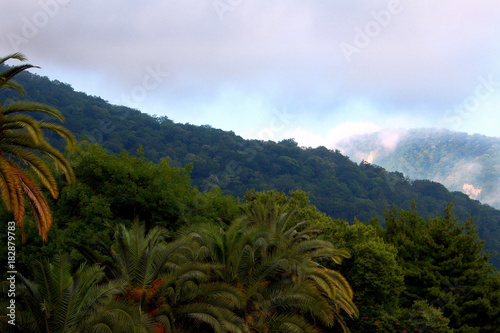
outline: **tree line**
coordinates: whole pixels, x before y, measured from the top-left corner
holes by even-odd
[[[355,163],[339,152],[322,147],[314,148],[299,147],[292,139],[277,143],[269,141],[245,140],[231,132],[224,131],[210,127],[176,123],[165,116],[153,116],[122,106],[111,105],[101,98],[74,91],[70,85],[23,71],[15,77],[25,88],[25,96],[0,89],[0,98],[7,103],[20,100],[33,100],[50,105],[60,110],[66,120],[64,124],[80,142],[85,138],[106,148],[109,152],[118,154],[125,150],[135,155],[140,147],[142,156],[156,163],[163,159],[168,159],[171,165],[182,167],[191,164],[190,182],[203,191],[219,187],[225,193],[242,199],[248,189],[260,191],[275,189],[286,192],[300,189],[308,192],[312,203],[332,217],[344,219],[352,223],[356,219],[368,221],[373,217],[378,217],[381,224],[385,224],[385,208],[395,203],[400,209],[410,210],[412,202],[416,201],[420,214],[426,218],[444,210],[449,202],[453,202],[456,215],[464,223],[470,216],[474,217],[481,238],[485,240],[487,249],[500,252],[500,211],[471,199],[465,193],[448,191],[443,185],[429,180],[410,180],[405,173],[388,171],[375,165]],[[61,150],[65,149],[65,141],[56,134],[46,133],[45,138],[55,147]],[[500,268],[500,258],[491,258],[495,266]],[[49,122],[51,118],[41,114],[37,119]],[[419,165],[421,159],[413,161],[409,156],[407,160]],[[449,144],[442,149],[449,149]]]
[[[146,158],[144,149],[140,146],[135,156],[128,153],[112,154],[98,144],[83,140],[78,146],[64,128],[27,116],[29,111],[58,117],[56,112],[41,105],[12,100],[0,105],[0,169],[3,204],[0,208],[1,220],[17,222],[16,238],[23,241],[16,249],[16,325],[12,327],[6,314],[0,313],[1,331],[30,332],[404,332],[417,331],[448,332],[497,332],[500,325],[500,274],[491,264],[491,254],[484,249],[485,242],[478,239],[477,227],[472,219],[460,222],[451,203],[439,214],[423,218],[415,200],[407,210],[385,206],[384,227],[377,216],[351,223],[324,213],[309,201],[309,194],[303,191],[248,190],[240,198],[224,193],[220,187],[201,190],[190,182],[194,164],[180,166],[165,158],[156,163]],[[58,153],[43,136],[48,130],[61,135],[70,143],[65,154]],[[24,91],[10,79],[30,66],[2,72],[0,87]],[[4,270],[0,287],[5,296],[9,287]],[[7,248],[1,247],[0,260],[7,263]],[[0,303],[4,310],[11,301],[3,296]],[[2,59],[0,63],[9,59],[25,60],[17,54]],[[424,192],[430,187],[422,182]],[[25,202],[31,209],[25,211]]]

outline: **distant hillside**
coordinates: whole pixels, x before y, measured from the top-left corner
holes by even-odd
[[[241,197],[249,189],[263,190],[274,189],[285,191],[301,189],[310,193],[311,202],[321,210],[333,217],[352,221],[356,218],[365,222],[377,216],[383,222],[385,208],[395,204],[402,209],[410,209],[412,201],[416,201],[421,216],[435,216],[436,212],[442,212],[448,202],[454,202],[456,215],[463,223],[470,215],[474,216],[480,235],[486,242],[487,249],[500,250],[500,212],[475,200],[460,192],[450,192],[441,184],[426,180],[410,181],[400,172],[389,172],[375,165],[355,163],[338,151],[329,150],[323,147],[312,149],[302,149],[292,140],[285,140],[279,143],[243,139],[232,132],[227,132],[207,126],[196,126],[188,124],[177,124],[165,117],[156,118],[129,108],[111,105],[102,99],[74,91],[69,85],[25,72],[17,78],[27,91],[25,98],[51,105],[59,109],[67,119],[65,125],[81,140],[85,134],[89,140],[98,142],[112,152],[118,153],[124,149],[135,154],[141,144],[144,156],[154,161],[167,157],[174,165],[193,164],[192,182],[203,190],[219,185],[224,192]],[[17,96],[1,92],[0,99],[5,102]],[[500,268],[500,259],[496,257],[493,262]]]
[[[387,130],[367,135],[357,136],[344,141],[339,146],[343,153],[351,157],[354,161],[368,160],[391,171],[400,171],[412,179],[430,179],[441,183],[451,190],[464,192],[472,198],[500,209],[500,137],[489,137],[477,134],[471,135],[440,129],[415,129],[410,131],[398,130]]]

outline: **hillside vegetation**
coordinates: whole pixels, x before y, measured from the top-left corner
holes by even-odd
[[[46,80],[37,92],[48,98],[78,100],[77,109],[82,106],[80,122],[68,121],[80,131],[78,145],[63,127],[29,117],[26,110],[62,117],[57,110],[43,104],[15,101],[11,95],[0,95],[1,189],[0,219],[8,222],[3,236],[8,245],[0,248],[0,261],[7,265],[0,275],[0,308],[0,332],[110,332],[159,333],[174,332],[255,333],[384,332],[497,333],[500,326],[500,274],[477,231],[495,235],[499,212],[430,181],[412,181],[368,163],[356,164],[335,150],[299,148],[294,141],[272,142],[245,141],[233,134],[210,128],[176,124],[166,118],[153,118],[126,108],[119,129],[109,111],[116,109],[99,99],[75,93],[66,85]],[[0,87],[23,92],[23,88],[10,79],[27,66],[0,73]],[[61,144],[51,131],[71,139],[64,156],[51,147],[45,138],[55,145]],[[301,188],[306,188],[319,204],[330,210],[327,215],[316,207]],[[83,134],[82,123],[98,122],[98,130]],[[160,145],[142,145],[141,133],[157,139]],[[137,130],[127,143],[117,140],[133,129]],[[47,89],[54,91],[63,87],[68,95],[51,95]],[[102,147],[108,140],[123,147]],[[40,212],[50,217],[50,223],[43,223]],[[132,149],[136,145],[135,157],[122,148]],[[25,78],[32,83],[40,78],[29,75]],[[22,54],[10,55],[23,62]],[[475,223],[469,212],[480,217]],[[410,207],[399,209],[393,202]],[[494,248],[494,238],[486,240]],[[152,162],[146,155],[159,159]],[[117,132],[116,141],[109,139]],[[120,154],[109,152],[119,148]]]
[[[472,216],[477,227],[480,237],[486,241],[486,248],[495,251],[500,250],[500,212],[475,200],[460,192],[450,192],[441,184],[427,180],[412,181],[400,172],[389,172],[375,165],[354,162],[337,150],[333,151],[324,147],[312,148],[301,148],[292,139],[277,143],[269,141],[245,140],[235,134],[210,127],[175,123],[166,117],[154,117],[126,107],[111,105],[102,99],[74,91],[69,85],[29,73],[22,73],[17,80],[26,89],[25,99],[39,101],[58,108],[66,118],[65,126],[80,140],[84,137],[103,146],[113,153],[120,153],[123,149],[132,154],[140,154],[156,163],[164,157],[174,166],[192,165],[191,182],[201,190],[220,187],[224,193],[242,198],[248,189],[289,191],[299,189],[308,192],[312,203],[331,217],[343,219],[352,223],[356,217],[360,222],[378,218],[383,225],[385,208],[395,205],[401,209],[409,210],[413,200],[418,205],[420,214],[425,217],[434,217],[450,203],[454,203],[455,214],[463,224]],[[53,144],[63,149],[63,141],[53,135]],[[18,97],[2,93],[0,97],[8,102]],[[491,260],[500,268],[500,259],[495,257]]]
[[[443,129],[412,129],[407,131],[403,130],[386,130],[371,134],[352,137],[340,143],[339,148],[347,155],[357,162],[366,159],[391,171],[400,171],[412,179],[429,179],[443,184],[451,190],[464,192],[472,198],[500,209],[500,195],[498,191],[500,187],[500,137],[489,137],[477,134],[473,135],[455,132]]]
[[[306,192],[250,191],[240,201],[215,189],[201,193],[189,183],[190,168],[172,167],[165,159],[158,164],[127,154],[111,155],[98,145],[83,142],[68,158],[75,172],[76,182],[66,185],[60,177],[61,197],[50,202],[54,218],[47,243],[38,236],[33,216],[29,213],[25,221],[26,243],[17,245],[16,306],[18,332],[60,332],[91,331],[103,325],[116,332],[338,332],[346,328],[353,332],[431,331],[451,333],[498,332],[500,313],[500,276],[490,264],[472,220],[460,226],[450,205],[440,212],[442,217],[422,218],[416,205],[407,210],[387,209],[385,230],[374,219],[370,224],[333,219],[311,205]],[[0,316],[0,331],[6,331],[8,317]],[[2,275],[1,291],[6,294],[9,284]],[[0,207],[1,220],[7,221],[12,217]],[[6,247],[1,247],[0,260],[6,262]],[[0,299],[0,305],[5,308],[7,302]]]

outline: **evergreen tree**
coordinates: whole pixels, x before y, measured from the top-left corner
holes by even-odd
[[[427,300],[431,306],[441,309],[444,315],[450,319],[450,327],[455,328],[459,332],[495,332],[487,329],[499,320],[491,315],[499,311],[490,305],[496,303],[492,295],[498,295],[494,281],[494,269],[489,262],[490,254],[483,249],[484,242],[479,240],[475,225],[471,218],[461,226],[453,214],[453,205],[449,204],[444,211],[444,215],[425,220],[418,215],[414,204],[411,210],[398,212],[396,208],[388,210],[386,214],[386,226],[385,239],[396,247],[398,251],[398,261],[403,270],[405,281],[405,288],[401,302],[402,307],[411,307],[414,301],[421,300]]]

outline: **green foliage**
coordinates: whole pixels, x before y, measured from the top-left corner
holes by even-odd
[[[84,260],[75,249],[75,244],[83,244],[98,238],[110,246],[115,227],[119,224],[129,225],[132,220],[140,220],[145,222],[148,228],[159,224],[173,232],[186,223],[206,222],[227,224],[239,214],[238,205],[232,197],[223,194],[217,189],[207,192],[199,192],[189,184],[189,168],[172,167],[165,159],[158,164],[124,153],[117,155],[111,155],[98,145],[85,142],[80,145],[76,151],[68,156],[77,177],[76,182],[70,185],[61,183],[61,195],[58,200],[51,202],[55,220],[48,243],[44,244],[33,235],[28,229],[26,245],[19,249],[19,262],[27,268],[32,260],[52,256],[58,251],[71,253],[78,260]],[[28,216],[26,224],[30,225],[34,222]]]
[[[319,264],[318,259],[327,258],[337,263],[348,254],[330,243],[316,238],[317,230],[313,221],[298,220],[295,210],[287,205],[281,205],[275,198],[281,196],[276,192],[258,194],[254,193],[253,201],[247,202],[244,217],[235,220],[226,230],[214,225],[193,226],[182,231],[190,244],[197,244],[199,259],[205,262],[221,265],[222,269],[220,275],[224,282],[237,286],[243,291],[245,296],[243,317],[252,332],[273,331],[277,330],[315,332],[314,321],[318,326],[329,327],[338,324],[343,327],[342,311],[351,316],[358,313],[352,302],[352,292],[347,282],[342,275]]]
[[[213,281],[213,274],[217,267],[196,261],[188,243],[183,238],[170,243],[164,242],[168,234],[166,229],[157,226],[146,232],[144,225],[136,222],[128,230],[123,224],[117,228],[112,246],[108,248],[104,245],[104,256],[94,250],[82,247],[86,258],[95,262],[102,262],[106,265],[111,279],[125,282],[125,287],[121,294],[121,299],[132,302],[138,311],[143,311],[154,322],[156,327],[161,327],[168,332],[183,332],[197,328],[210,327],[216,332],[221,332],[243,326],[243,322],[233,313],[241,303],[241,292],[234,287]],[[237,329],[233,332],[244,332],[244,329]]]
[[[70,161],[75,163],[74,168],[79,180],[78,184],[84,184],[79,188],[66,188],[61,199],[61,208],[74,209],[75,205],[80,206],[80,216],[91,218],[95,217],[84,210],[90,205],[102,202],[101,207],[96,207],[98,218],[107,216],[111,213],[115,220],[129,221],[135,219],[145,220],[148,226],[160,223],[169,223],[165,226],[173,230],[179,224],[185,204],[194,194],[189,183],[189,172],[187,168],[172,168],[167,161],[163,160],[156,165],[141,158],[129,155],[125,152],[119,155],[108,155],[105,150],[94,144],[84,143],[81,149],[74,155],[69,156]],[[83,193],[88,194],[82,199]]]
[[[1,99],[0,106],[0,192],[3,204],[8,211],[12,212],[13,219],[20,228],[23,242],[25,241],[25,237],[23,225],[25,214],[25,200],[29,203],[40,236],[46,242],[52,222],[52,214],[46,199],[35,180],[40,182],[44,187],[48,189],[53,198],[57,198],[59,193],[54,173],[48,162],[52,163],[57,171],[64,174],[67,182],[74,182],[74,172],[65,157],[46,140],[43,132],[52,131],[66,141],[68,148],[74,148],[77,143],[72,133],[60,125],[50,122],[55,118],[62,122],[64,118],[60,111],[50,106],[40,103],[29,101],[9,101],[5,103]],[[15,53],[0,59],[0,90],[24,94],[24,87],[12,79],[26,70],[35,67],[29,64],[25,64],[6,68],[2,65],[9,60],[27,61],[21,53]],[[49,121],[38,121],[30,115],[34,113],[39,113],[50,119]],[[25,166],[29,167],[29,171],[22,168]]]
[[[138,147],[142,145],[144,157],[158,163],[162,157],[168,159],[172,166],[192,165],[191,182],[203,191],[220,187],[224,193],[242,198],[248,189],[259,191],[276,190],[285,192],[302,190],[308,193],[313,204],[329,216],[352,222],[356,218],[365,222],[376,216],[383,226],[385,208],[395,203],[399,208],[410,210],[413,199],[417,202],[421,215],[427,217],[443,210],[449,202],[454,202],[457,216],[463,224],[472,215],[475,219],[480,235],[486,242],[486,247],[492,251],[500,250],[500,211],[479,203],[458,192],[450,193],[442,185],[432,182],[412,182],[399,172],[388,172],[380,167],[368,164],[356,164],[337,150],[333,151],[324,147],[312,148],[299,147],[292,139],[277,143],[243,139],[232,132],[227,132],[207,126],[196,126],[189,124],[177,124],[165,117],[155,117],[124,107],[111,105],[99,98],[76,92],[68,85],[31,74],[23,73],[18,77],[27,90],[26,98],[33,99],[58,107],[68,120],[66,125],[80,140],[85,136],[92,142],[97,142],[114,154],[126,149],[130,154],[136,154]],[[62,148],[62,141],[51,135],[52,142]],[[4,99],[17,100],[16,95],[3,95]],[[495,265],[500,268],[500,258],[491,258]],[[223,219],[226,224],[231,219]],[[203,207],[197,206],[195,212]]]
[[[471,330],[482,327],[492,326],[499,321],[496,317],[490,315],[498,313],[498,308],[490,304],[498,302],[494,299],[499,291],[495,286],[492,266],[488,263],[490,255],[483,250],[484,242],[479,240],[476,231],[476,227],[470,219],[465,225],[460,226],[453,213],[451,203],[445,210],[443,215],[425,220],[418,215],[414,207],[411,211],[402,211],[398,213],[396,208],[387,211],[385,239],[396,247],[398,254],[398,261],[403,270],[405,281],[405,288],[401,302],[402,306],[408,307],[416,300],[427,300],[431,306],[436,306],[442,309],[444,315],[450,319],[450,327],[457,328],[468,326]]]
[[[103,270],[96,265],[81,265],[72,275],[69,255],[55,256],[53,260],[34,261],[32,269],[33,278],[29,279],[21,275],[17,275],[18,284],[17,311],[21,314],[16,322],[16,329],[25,332],[40,332],[51,333],[64,332],[101,331],[100,328],[105,327],[112,332],[142,332],[149,331],[150,324],[147,320],[143,321],[138,311],[134,311],[125,303],[116,301],[112,298],[123,290],[124,284],[121,280],[114,280],[107,283],[102,283],[104,276]],[[9,326],[6,321],[7,318],[3,315],[1,321],[2,331],[6,331]],[[7,282],[2,282],[2,289],[7,288]]]
[[[429,305],[426,301],[415,301],[411,308],[398,309],[396,316],[384,314],[380,316],[372,317],[364,317],[363,319],[365,326],[361,332],[421,332],[452,333],[456,331],[448,326],[449,322],[448,318],[444,317],[440,309]]]
[[[29,230],[27,245],[18,248],[19,268],[28,281],[35,281],[37,274],[31,263],[36,258],[52,258],[60,251],[68,252],[86,267],[93,267],[99,275],[95,286],[105,285],[103,273],[110,283],[121,283],[116,295],[105,300],[81,320],[81,330],[106,320],[112,325],[113,312],[100,311],[107,305],[132,319],[140,329],[182,332],[196,327],[197,331],[296,331],[315,332],[348,329],[352,332],[382,332],[425,327],[442,332],[494,332],[499,323],[500,277],[487,263],[489,255],[483,251],[472,221],[460,226],[451,208],[446,209],[443,217],[424,219],[414,209],[409,211],[387,210],[387,229],[383,230],[375,217],[369,225],[358,221],[351,225],[341,220],[334,220],[310,204],[307,192],[248,191],[241,204],[217,188],[200,193],[189,184],[189,168],[171,167],[167,163],[155,165],[142,158],[126,154],[110,155],[97,145],[84,143],[69,158],[79,178],[75,184],[62,186],[61,199],[53,202],[56,223],[51,231],[49,243],[45,244]],[[23,306],[19,315],[20,328],[30,330],[35,324],[27,308]],[[74,278],[78,268],[64,264],[65,276]],[[169,201],[166,207],[156,207],[151,201]],[[136,209],[130,210],[122,196]],[[86,261],[103,266],[90,266]],[[28,216],[27,224],[35,222]]]
[[[485,244],[491,249],[499,248],[500,212],[471,200],[464,194],[450,192],[440,184],[428,180],[411,181],[398,172],[390,173],[372,164],[355,164],[339,152],[323,148],[301,148],[291,139],[279,143],[244,140],[236,135],[206,126],[175,124],[166,117],[154,118],[123,107],[111,106],[101,99],[74,92],[70,86],[26,73],[23,77],[29,97],[58,106],[68,118],[68,126],[80,137],[87,136],[76,151],[67,155],[78,181],[68,186],[59,176],[60,198],[49,201],[55,216],[48,244],[35,237],[36,228],[27,228],[27,244],[17,248],[17,269],[22,275],[22,305],[19,309],[19,331],[36,331],[45,321],[52,331],[105,331],[103,323],[120,332],[135,327],[137,331],[178,332],[196,331],[203,332],[328,332],[332,331],[375,332],[431,331],[436,332],[498,332],[500,313],[500,274],[489,264],[490,254],[482,249]],[[54,297],[40,280],[51,276],[50,288],[75,298]],[[20,99],[0,91],[0,97],[10,103]],[[36,220],[28,213],[25,225],[35,226]],[[0,207],[0,217],[9,220],[12,215]],[[385,209],[394,203],[407,210]],[[55,145],[62,143],[54,136],[47,135]],[[68,318],[67,326],[59,319],[61,315]],[[456,216],[448,202],[454,202]],[[435,215],[444,209],[443,217]],[[3,326],[6,318],[0,317]]]
[[[369,332],[372,327],[372,321],[367,321],[364,317],[375,318],[382,316],[395,316],[399,306],[399,298],[404,288],[403,272],[397,260],[397,251],[395,247],[386,243],[377,233],[375,227],[358,222],[350,225],[345,221],[331,219],[321,225],[324,231],[322,237],[331,241],[338,247],[346,249],[352,256],[344,260],[342,265],[338,267],[340,273],[344,275],[351,285],[354,292],[354,301],[359,309],[360,316],[349,325],[354,332]]]
[[[201,192],[197,192],[193,198],[191,203],[187,205],[186,217],[185,218],[186,223],[216,223],[222,225],[229,225],[234,219],[240,215],[242,207],[236,199],[230,195],[224,195],[220,187],[214,187],[207,191]]]
[[[359,136],[348,140],[342,144],[344,151],[356,160],[360,160],[373,152],[375,158],[373,162],[392,171],[398,170],[413,179],[429,179],[443,183],[448,188],[454,191],[464,191],[464,185],[468,184],[481,191],[476,192],[470,191],[472,197],[500,209],[500,197],[497,192],[500,178],[500,139],[496,137],[489,137],[477,134],[471,135],[464,133],[453,132],[445,129],[413,129],[400,134],[400,138],[397,145],[394,149],[388,149],[382,146],[380,138],[384,133],[375,133]]]

